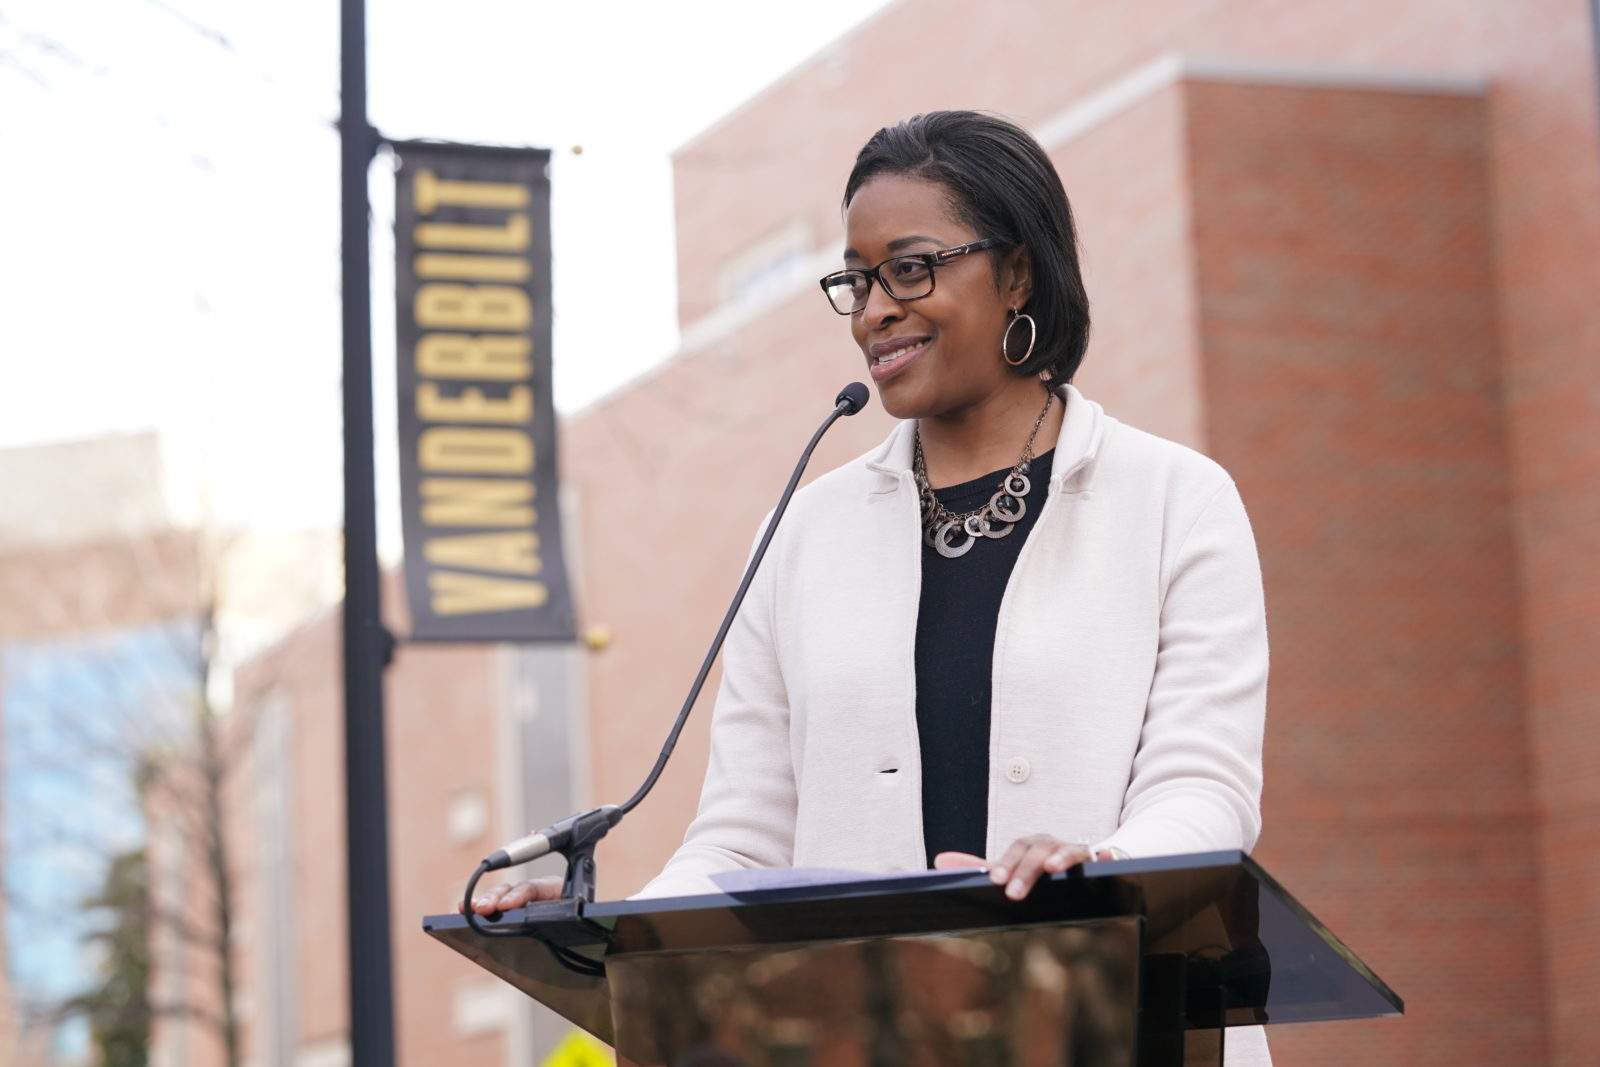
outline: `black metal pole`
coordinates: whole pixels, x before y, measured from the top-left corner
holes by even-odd
[[[351,1062],[362,1067],[390,1067],[394,1060],[383,688],[383,675],[391,640],[381,621],[376,535],[371,333],[368,171],[379,139],[366,114],[365,0],[341,0],[341,158],[345,596],[342,615],[345,701],[346,857]]]

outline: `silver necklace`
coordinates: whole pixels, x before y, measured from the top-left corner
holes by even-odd
[[[1032,489],[1028,477],[1034,440],[1054,399],[1054,393],[1048,393],[1044,406],[1034,424],[1017,462],[1002,481],[999,488],[983,506],[961,514],[951,513],[938,499],[928,480],[919,429],[915,434],[913,472],[918,489],[924,542],[945,558],[957,558],[968,552],[979,537],[998,539],[1009,535],[1014,527],[1026,514],[1025,498]]]

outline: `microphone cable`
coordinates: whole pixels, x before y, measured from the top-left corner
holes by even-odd
[[[861,382],[851,382],[837,393],[834,408],[812,436],[798,460],[746,568],[734,596],[656,760],[640,787],[622,805],[597,808],[568,818],[525,837],[484,859],[467,884],[461,907],[468,926],[483,937],[522,937],[524,932],[492,930],[481,925],[471,903],[477,883],[485,873],[557,851],[565,854],[570,849],[588,849],[649,794],[664,770],[722,646],[818,442],[839,418],[859,413],[868,401],[869,391]],[[597,968],[594,974],[604,975],[604,965],[544,940],[561,965],[576,970],[575,964]],[[581,920],[581,902],[575,901],[573,918]],[[568,857],[570,877],[572,863],[585,862],[585,857]]]

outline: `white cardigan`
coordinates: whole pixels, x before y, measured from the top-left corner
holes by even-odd
[[[1019,836],[1039,832],[1141,856],[1253,847],[1258,833],[1267,654],[1260,568],[1244,507],[1226,471],[1192,450],[1121,424],[1069,385],[1048,498],[1010,576],[996,625],[991,708],[988,855],[995,858]],[[919,870],[925,866],[913,651],[920,592],[921,542],[917,493],[911,473],[913,426],[904,422],[875,450],[825,475],[795,496],[728,637],[700,808],[682,846],[641,896],[706,893],[710,874],[738,867],[816,866],[882,872]],[[1232,1030],[1228,1063],[1266,1062],[1259,1035]]]

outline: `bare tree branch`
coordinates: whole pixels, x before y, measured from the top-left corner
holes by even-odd
[[[234,48],[230,40],[221,32],[205,24],[161,0],[145,0],[151,6],[176,19],[198,35],[229,52],[233,52]]]

